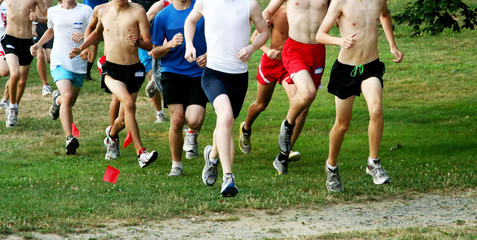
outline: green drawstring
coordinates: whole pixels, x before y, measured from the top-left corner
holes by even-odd
[[[360,65],[353,67],[355,68],[351,71],[350,75],[351,77],[355,77],[358,71],[359,71],[359,75],[360,75],[364,72],[364,68],[363,64],[360,64]]]

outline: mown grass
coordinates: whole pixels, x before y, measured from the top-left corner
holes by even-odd
[[[140,224],[147,221],[159,221],[165,218],[196,214],[207,215],[217,211],[236,212],[241,209],[316,208],[339,202],[356,202],[402,197],[416,192],[476,190],[477,182],[475,159],[477,152],[476,122],[477,112],[477,50],[475,46],[477,32],[466,30],[458,34],[446,31],[441,35],[409,38],[410,29],[404,26],[396,26],[395,33],[399,47],[405,54],[402,64],[394,64],[384,34],[380,35],[380,57],[387,67],[384,91],[385,127],[380,156],[383,164],[392,178],[392,184],[376,187],[364,171],[368,149],[367,140],[368,115],[364,99],[360,98],[356,100],[350,129],[345,138],[339,162],[345,193],[331,194],[326,191],[323,166],[328,150],[328,134],[334,121],[334,98],[324,90],[320,90],[309,114],[305,128],[294,148],[302,153],[303,160],[290,164],[288,176],[278,176],[271,163],[278,152],[277,140],[280,123],[285,117],[288,107],[288,101],[282,88],[278,85],[269,107],[253,125],[252,154],[244,156],[236,146],[234,169],[240,193],[236,198],[223,199],[219,193],[220,181],[213,187],[204,186],[200,176],[203,165],[203,159],[184,160],[184,177],[171,179],[167,177],[171,164],[168,140],[168,123],[156,124],[153,106],[141,90],[137,103],[137,116],[143,142],[147,148],[159,150],[159,160],[144,170],[139,168],[133,147],[122,149],[122,156],[116,161],[104,161],[104,130],[109,123],[108,112],[110,96],[99,89],[99,76],[95,70],[94,81],[85,83],[74,110],[75,122],[80,131],[80,148],[77,156],[65,156],[64,151],[65,138],[59,121],[53,121],[47,117],[51,99],[40,95],[41,84],[36,69],[32,68],[26,91],[20,107],[18,128],[9,129],[0,123],[0,234],[38,231],[65,234],[86,231],[92,227],[101,227],[104,222],[119,220]],[[239,123],[245,119],[247,109],[256,96],[256,69],[261,53],[255,53],[249,64],[249,91],[234,131],[237,138]],[[212,107],[208,104],[206,119],[199,138],[200,151],[211,142],[215,119]],[[322,84],[327,85],[331,66],[339,51],[339,47],[327,46],[327,64]],[[102,178],[107,164],[121,170],[117,184],[103,183]],[[374,233],[350,233],[350,235],[330,235],[337,238],[372,238]],[[401,239],[413,239],[413,230],[409,230]],[[400,4],[391,2],[390,9],[398,11]]]

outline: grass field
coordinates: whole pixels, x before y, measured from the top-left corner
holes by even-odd
[[[334,121],[334,98],[325,89],[320,90],[312,106],[303,132],[294,148],[302,153],[303,160],[289,165],[289,175],[279,176],[271,164],[278,151],[276,143],[281,122],[285,117],[288,107],[285,91],[278,85],[268,109],[258,118],[253,127],[252,152],[245,157],[236,146],[234,169],[240,194],[235,198],[223,199],[219,194],[220,180],[214,187],[206,187],[201,180],[203,159],[184,160],[184,177],[171,179],[167,176],[171,166],[168,138],[168,123],[154,124],[155,112],[152,104],[141,89],[137,103],[137,117],[145,147],[159,151],[159,159],[148,168],[140,169],[132,146],[122,150],[122,157],[113,161],[104,160],[104,130],[108,125],[108,111],[110,96],[99,89],[99,74],[94,70],[94,81],[86,82],[74,109],[74,121],[80,131],[80,147],[76,156],[66,156],[64,152],[65,138],[59,121],[53,121],[47,116],[51,98],[41,96],[41,84],[36,69],[32,68],[26,91],[19,107],[19,122],[16,128],[5,128],[3,115],[0,127],[0,234],[35,231],[65,234],[99,226],[108,221],[121,220],[134,224],[182,215],[198,214],[207,215],[217,211],[236,212],[243,208],[262,209],[293,208],[319,208],[336,202],[354,202],[401,197],[418,192],[450,192],[477,189],[477,169],[475,159],[477,155],[477,31],[466,30],[460,33],[445,32],[441,35],[410,38],[410,29],[404,26],[394,26],[397,45],[405,55],[402,64],[394,64],[384,34],[380,33],[380,58],[388,67],[384,79],[384,108],[385,128],[380,155],[383,165],[392,178],[392,184],[376,187],[365,173],[365,165],[368,151],[367,138],[368,115],[364,98],[358,98],[355,102],[352,121],[339,157],[339,167],[346,191],[337,195],[326,192],[323,166],[328,153],[328,135]],[[245,118],[247,109],[256,96],[256,70],[260,55],[257,51],[249,64],[249,89],[242,111],[235,124],[234,135],[238,138],[238,126]],[[199,138],[199,150],[212,143],[212,134],[215,124],[215,115],[209,103],[204,125]],[[327,63],[323,80],[324,87],[328,83],[330,68],[339,51],[339,47],[327,46]],[[103,183],[102,178],[107,164],[121,170],[117,184]],[[401,5],[391,0],[390,9],[397,11]],[[123,131],[120,135],[122,140],[127,134]],[[7,79],[1,78],[0,84],[4,84]]]

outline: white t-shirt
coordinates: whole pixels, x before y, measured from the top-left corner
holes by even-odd
[[[4,0],[0,5],[0,13],[1,17],[0,28],[0,37],[4,35],[6,31],[7,17],[7,4]]]
[[[64,9],[61,5],[57,5],[48,9],[47,15],[48,21],[48,28],[53,28],[54,32],[54,44],[50,56],[51,60],[50,67],[51,70],[55,69],[58,65],[73,73],[80,74],[86,74],[87,60],[82,60],[79,55],[70,60],[69,53],[74,47],[79,47],[82,42],[76,44],[72,39],[72,35],[75,33],[84,33],[91,20],[93,11],[89,6],[78,3],[76,7],[72,9]]]
[[[250,16],[251,0],[204,0],[203,3],[205,26],[205,34],[207,45],[207,67],[219,71],[233,74],[248,72],[248,66],[247,62],[242,62],[237,56],[240,50],[248,45],[251,31]]]

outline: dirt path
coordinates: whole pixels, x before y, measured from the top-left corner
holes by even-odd
[[[444,196],[433,194],[427,194],[415,196],[410,200],[388,200],[377,202],[358,203],[327,206],[320,210],[279,210],[275,212],[259,210],[244,210],[239,215],[217,213],[208,217],[197,216],[189,218],[177,218],[157,223],[149,223],[141,226],[125,227],[118,223],[110,223],[106,229],[93,229],[90,233],[70,235],[68,239],[176,239],[244,239],[281,238],[290,238],[300,236],[315,236],[331,232],[343,232],[357,230],[370,230],[380,228],[401,228],[413,226],[449,226],[458,223],[477,228],[477,192],[471,191],[450,196]],[[37,239],[64,239],[56,235],[33,233]],[[6,239],[21,239],[20,237],[11,235]]]

